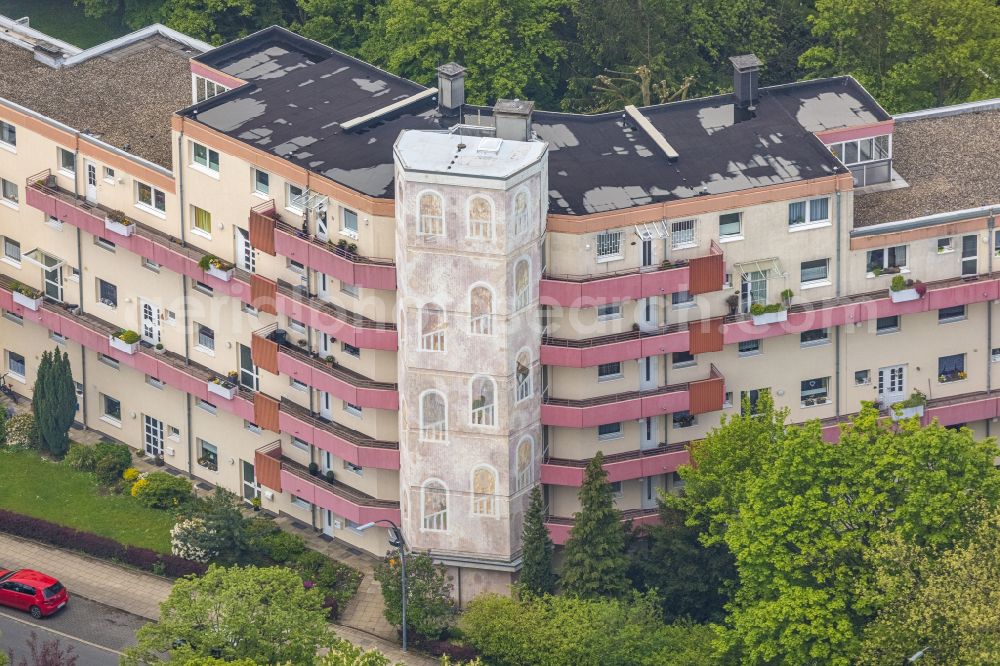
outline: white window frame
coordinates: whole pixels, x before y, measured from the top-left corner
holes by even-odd
[[[469,198],[466,207],[467,231],[468,237],[475,240],[492,241],[494,236],[494,221],[495,217],[493,201],[487,197],[482,195],[475,195]],[[472,220],[472,204],[478,200],[486,201],[489,211],[489,215],[487,220]]]
[[[496,383],[492,378],[484,375],[477,374],[473,376],[469,384],[469,393],[470,425],[474,426],[489,427],[494,427],[496,423],[497,402],[498,398],[498,391]],[[488,402],[479,407],[472,407],[477,397],[472,394],[477,382],[480,378],[484,379],[492,388],[491,395],[492,402]]]
[[[16,134],[17,129],[16,126],[10,123],[0,120],[0,147],[16,153],[16,147],[17,143]],[[12,137],[12,141],[7,139]]]
[[[471,472],[470,487],[472,491],[472,506],[471,511],[472,515],[490,517],[496,517],[498,505],[497,491],[499,484],[499,476],[496,470],[491,465],[481,464],[475,466]],[[480,493],[476,492],[476,476],[478,471],[484,471],[488,472],[491,478],[493,487],[492,493]]]
[[[600,424],[597,428],[597,439],[600,441],[619,439],[624,437],[624,428],[622,422],[612,422],[614,423]],[[611,432],[601,433],[601,428],[609,426],[617,426],[617,430]]]
[[[27,371],[26,360],[25,356],[11,350],[7,350],[6,359],[8,374],[12,379],[15,379],[22,383],[26,382]],[[14,371],[12,359],[13,356],[20,357],[20,362],[23,372]]]
[[[847,141],[833,143],[828,146],[829,150],[846,166],[850,166],[892,159],[893,146],[892,135],[880,135]],[[865,141],[872,141],[871,158],[866,160],[861,160],[861,143]],[[886,138],[886,155],[879,157],[876,156],[876,140],[880,138]],[[850,162],[845,160],[847,144],[854,144],[858,159]]]
[[[304,212],[306,199],[306,189],[292,183],[285,183],[285,209],[301,216]],[[301,194],[297,195],[293,194],[292,188],[299,190]]]
[[[22,258],[21,245],[19,242],[8,236],[2,237],[3,243],[3,253],[2,257],[5,262],[19,268],[22,266]],[[8,252],[8,243],[16,247],[16,257],[11,256]]]
[[[697,219],[689,219],[685,220],[675,221],[671,223],[671,249],[677,250],[697,247]]]
[[[102,171],[102,177],[105,182],[112,185],[116,184],[116,173],[114,168],[107,166],[103,166]]]
[[[720,243],[738,240],[742,240],[744,238],[742,220],[742,212],[737,212],[733,213],[723,213],[719,215],[719,239]],[[732,215],[737,216],[737,222],[738,230],[736,233],[724,234],[722,232],[723,218]]]
[[[598,321],[602,321],[613,320],[622,318],[622,306],[621,302],[613,302],[596,306]]]
[[[122,422],[122,405],[121,401],[113,397],[103,393],[100,394],[101,402],[100,401],[101,409],[101,420],[121,428]],[[108,412],[108,400],[115,401],[118,405],[118,416],[117,418]]]
[[[270,197],[270,173],[261,169],[254,167],[252,170],[252,193],[262,198],[267,199]],[[266,181],[265,189],[263,190],[259,189],[258,184],[259,183],[258,174],[263,174]]]
[[[826,226],[831,224],[830,209],[830,197],[815,197],[788,203],[788,228],[792,230],[803,228],[810,228],[816,226]],[[825,218],[813,218],[812,202],[826,199],[826,210],[827,214]],[[791,207],[800,204],[804,206],[804,216],[802,222],[793,223],[791,219]]]
[[[449,532],[448,515],[450,507],[450,494],[447,485],[439,479],[435,478],[424,480],[424,482],[421,486],[420,499],[421,531],[436,532]],[[438,493],[443,493],[444,499],[444,509],[429,515],[425,513],[426,509],[426,494],[431,483],[439,484],[440,488],[432,488],[433,492]]]
[[[622,361],[612,361],[607,363],[598,364],[597,369],[597,381],[602,382],[620,379],[624,376]]]
[[[419,408],[420,430],[419,437],[421,441],[435,442],[438,443],[448,441],[448,404],[447,397],[443,392],[433,389],[429,389],[420,393],[419,402]],[[436,395],[443,401],[444,409],[444,415],[443,419],[432,422],[427,422],[425,415],[425,399],[431,396],[432,394]]]
[[[76,157],[73,152],[61,147],[57,147],[58,171],[63,174],[71,177],[75,176],[76,170]],[[64,164],[64,156],[68,156],[72,163],[72,168],[67,168]]]
[[[165,192],[153,186],[135,179],[135,207],[154,215],[165,219],[166,215],[166,197]],[[150,203],[143,202],[140,195],[144,187],[149,190]],[[163,209],[159,208],[156,204],[159,197],[163,202]]]
[[[211,328],[201,323],[195,322],[195,349],[204,353],[215,356],[215,331]],[[210,343],[211,344],[203,344],[203,337]],[[207,334],[203,336],[203,332],[207,332]]]
[[[601,263],[623,259],[623,249],[622,244],[624,232],[619,230],[609,230],[598,233],[595,238],[596,258],[597,263]]]
[[[829,275],[830,267],[830,258],[822,258],[824,259],[819,259],[800,262],[800,288],[805,289],[828,285],[831,284]],[[802,279],[803,264],[819,262],[823,262],[825,271],[823,277],[809,280]]]
[[[340,233],[355,240],[359,239],[359,216],[357,211],[346,207],[340,207]],[[353,228],[347,221],[353,216]]]
[[[800,381],[800,407],[804,408],[818,406],[829,403],[830,399],[830,376],[822,377],[805,380]],[[820,387],[815,389],[809,389],[810,393],[806,394],[801,387],[802,381],[819,381]],[[812,397],[821,395],[826,399],[826,402],[814,405],[806,405],[805,400]]]
[[[910,272],[908,267],[910,255],[909,247],[906,243],[901,245],[887,246],[880,248],[873,248],[866,251],[865,256],[866,263],[865,268],[867,276],[873,277],[874,273],[869,270],[870,263],[869,258],[871,253],[880,250],[882,251],[882,269],[884,274],[885,269],[889,268],[888,259],[891,250],[896,250],[899,248],[903,248],[906,255],[906,263],[899,267],[901,273]]]
[[[9,207],[15,210],[19,209],[19,189],[17,183],[0,177],[0,202]],[[12,190],[13,197],[8,195],[8,190]]]
[[[216,178],[219,178],[220,172],[220,156],[219,152],[205,145],[192,140],[190,143],[190,166],[194,169]],[[204,162],[200,161],[198,154],[199,149],[204,151]],[[213,160],[212,160],[213,152],[215,157],[213,169]]]

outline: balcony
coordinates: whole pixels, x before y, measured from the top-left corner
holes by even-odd
[[[577,276],[551,275],[543,276],[540,286],[540,299],[543,304],[567,307],[592,307],[600,304],[663,295],[686,290],[693,294],[708,293],[722,289],[725,269],[722,248],[712,240],[709,254],[689,261],[672,263],[667,267],[647,267],[612,273]]]
[[[391,290],[396,289],[396,271],[392,260],[367,257],[362,256],[329,242],[325,242],[304,234],[302,230],[281,221],[273,200],[252,208],[250,214],[250,240],[254,247],[269,254],[285,256],[339,280],[365,288]]]
[[[340,424],[311,413],[308,409],[283,398],[279,403],[278,424],[280,431],[295,436],[358,466],[386,469],[399,469],[400,460],[398,443],[378,440]]]
[[[667,445],[662,443],[656,448],[632,451],[604,456],[603,468],[607,473],[609,482],[630,480],[674,472],[680,466],[689,463],[690,459],[688,448],[689,441]],[[545,484],[578,487],[582,486],[585,474],[585,469],[591,459],[547,458],[541,466],[541,482]]]
[[[311,475],[306,467],[283,456],[281,452],[281,441],[276,441],[255,451],[255,475],[260,484],[277,492],[287,492],[357,523],[365,523],[378,520],[390,520],[399,525],[400,521],[399,501],[380,500],[339,481],[328,482],[325,478]]]
[[[713,364],[708,379],[693,382],[671,385],[647,391],[633,391],[579,400],[571,400],[556,398],[546,398],[541,407],[541,423],[545,425],[579,428],[595,427],[599,425],[686,411],[693,415],[722,409],[724,394],[724,378]]]
[[[251,348],[254,364],[274,374],[284,374],[318,390],[324,391],[350,403],[361,407],[396,410],[399,404],[397,386],[393,383],[377,382],[333,362],[324,360],[289,342],[285,336],[285,331],[277,327],[277,323],[253,332]]]
[[[571,518],[548,515],[545,519],[545,524],[554,543],[558,545],[565,545],[568,541],[574,520]],[[632,525],[641,527],[647,525],[659,523],[659,511],[657,507],[650,509],[634,509],[621,511],[621,522],[631,522]]]

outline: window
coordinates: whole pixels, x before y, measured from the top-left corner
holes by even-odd
[[[856,164],[864,162],[883,160],[891,157],[891,144],[889,135],[881,135],[876,137],[831,144],[829,147],[832,153],[846,165]]]
[[[436,479],[429,479],[421,486],[421,522],[423,530],[432,531],[448,531],[448,491],[444,483]]]
[[[180,432],[178,428],[174,426],[168,425],[167,430],[169,438],[173,440],[179,440]]]
[[[621,244],[623,233],[620,231],[607,231],[597,234],[596,238],[597,258],[598,263],[599,262],[623,258]]]
[[[724,394],[723,407],[727,408],[731,408],[733,403],[733,391],[726,391]]]
[[[672,352],[672,364],[674,368],[688,367],[696,365],[697,362],[694,355],[687,351]]]
[[[804,286],[810,283],[824,282],[828,280],[828,271],[829,259],[820,259],[809,261],[801,262],[800,269],[800,278],[801,282]]]
[[[15,313],[8,310],[4,310],[3,313],[4,318],[18,325],[23,325],[23,317]]]
[[[193,164],[213,172],[218,173],[220,169],[219,162],[219,153],[216,151],[198,143],[192,141],[192,158]]]
[[[303,392],[308,390],[308,385],[305,383],[293,377],[291,377],[289,381],[291,388]]]
[[[527,399],[532,395],[531,362],[530,356],[528,351],[523,351],[517,355],[515,363],[516,397],[517,402]]]
[[[269,195],[269,175],[267,172],[254,168],[253,189],[254,193],[262,195]]]
[[[361,354],[360,348],[356,347],[345,342],[342,342],[342,350],[344,353],[357,358],[360,358]]]
[[[741,213],[728,213],[720,215],[719,220],[719,235],[721,240],[738,238],[742,236]]]
[[[166,384],[161,380],[157,378],[150,375],[146,375],[145,380],[147,384],[159,390],[163,390]]]
[[[10,375],[14,378],[18,379],[23,382],[26,377],[26,366],[24,356],[12,351],[7,351],[7,368]]]
[[[691,427],[697,423],[695,415],[690,414],[686,409],[682,411],[674,412],[672,415],[672,427],[675,429]]]
[[[621,422],[598,425],[598,439],[601,440],[617,439],[623,436],[623,427]]]
[[[965,362],[965,353],[939,357],[938,362],[938,379],[940,383],[946,383],[966,379]]]
[[[98,236],[93,236],[94,245],[103,249],[111,252],[115,252],[116,245],[112,242],[102,238]]]
[[[622,482],[620,481],[617,481],[609,483],[613,498],[619,499],[619,498],[623,497]]]
[[[755,340],[751,340],[743,341],[738,343],[738,354],[741,356],[750,356],[760,354],[762,350],[762,341],[759,339]]]
[[[991,362],[1000,362],[1000,348],[993,348],[991,351]]]
[[[121,405],[119,400],[107,395],[101,394],[101,401],[103,412],[103,418],[106,420],[111,420],[117,422],[120,426],[121,416]]]
[[[306,329],[305,324],[289,317],[288,322],[288,328],[293,331],[301,333],[305,333]]]
[[[114,185],[116,173],[112,167],[104,166],[103,169],[103,177],[104,181]]]
[[[868,385],[871,381],[870,374],[870,370],[867,369],[863,370],[855,371],[854,376],[855,385]]]
[[[882,334],[891,333],[899,331],[900,327],[900,317],[897,315],[891,316],[877,318],[876,323],[876,334]]]
[[[102,353],[98,353],[98,360],[102,363],[110,367],[115,369],[119,369],[119,361],[110,356],[106,355]]]
[[[751,416],[759,413],[759,399],[770,389],[763,388],[759,389],[754,389],[747,391],[741,391],[741,414],[744,416]]]
[[[196,323],[196,343],[199,348],[204,351],[214,351],[215,347],[214,330],[202,324]]]
[[[192,231],[211,238],[212,227],[211,222],[211,214],[207,211],[192,205],[192,222],[193,226]]]
[[[946,237],[937,239],[937,252],[940,254],[954,251],[953,241],[953,237]]]
[[[883,272],[887,269],[901,269],[906,267],[907,263],[907,250],[906,246],[895,246],[883,249],[869,250],[867,254],[867,269],[868,273],[879,273]]]
[[[469,199],[468,208],[468,233],[471,238],[483,240],[492,240],[493,236],[493,216],[492,205],[490,201],[484,197],[480,196],[475,196]]]
[[[286,208],[295,212],[301,214],[304,208],[306,201],[305,192],[301,187],[288,183],[286,186]]]
[[[362,407],[348,402],[343,400],[342,407],[345,412],[354,416],[358,417],[362,417]]]
[[[65,345],[67,338],[60,334],[54,331],[49,331],[49,338],[53,341],[60,345]]]
[[[534,439],[530,436],[524,436],[519,442],[516,450],[515,461],[515,484],[514,493],[528,487],[534,482]]]
[[[829,342],[829,328],[819,328],[801,332],[800,335],[800,345],[804,347],[809,346],[823,345]]]
[[[445,348],[447,323],[443,309],[433,303],[428,303],[421,310],[421,342],[420,347],[422,351],[444,352]]]
[[[310,445],[306,442],[298,438],[293,436],[291,440],[292,441],[292,445],[300,450],[308,452],[310,449]]]
[[[312,508],[312,504],[308,501],[297,496],[293,494],[290,494],[290,503],[295,506],[301,509],[309,510]]]
[[[528,192],[521,191],[516,194],[514,204],[514,230],[515,234],[519,234],[528,228]]]
[[[363,467],[354,464],[350,462],[345,460],[343,463],[343,468],[346,470],[359,476],[363,476]]]
[[[0,179],[0,195],[3,201],[9,204],[16,206],[19,202],[18,187],[16,183],[4,179]]]
[[[286,265],[289,270],[296,273],[303,274],[305,273],[305,268],[304,264],[298,261],[292,259],[288,259]]]
[[[10,262],[18,265],[19,267],[21,260],[21,250],[19,242],[16,241],[8,237],[4,237],[4,258]]]
[[[472,515],[494,516],[497,511],[497,500],[496,496],[497,482],[497,474],[492,468],[485,466],[477,466],[472,473],[472,487],[473,491],[472,502]]]
[[[59,170],[68,174],[75,174],[75,157],[74,153],[62,148],[58,148],[58,152]]]
[[[345,281],[340,281],[340,291],[344,294],[354,298],[358,298],[360,292],[358,286]]]
[[[201,282],[202,281],[193,280],[193,289],[194,289],[204,294],[209,296],[213,296],[214,292],[213,288],[205,283]]]
[[[98,294],[97,294],[99,302],[109,307],[116,308],[118,303],[117,298],[117,286],[102,279],[98,278],[97,280],[98,290]]]
[[[938,310],[938,319],[939,323],[946,323],[963,320],[966,318],[966,305],[959,305],[950,307],[944,308]]]
[[[620,319],[622,315],[622,310],[621,303],[610,303],[598,306],[597,307],[597,312],[598,320]]]
[[[696,246],[696,220],[686,220],[671,223],[671,243],[672,249],[679,249]]]
[[[597,371],[598,381],[621,378],[623,376],[621,363],[621,361],[608,363],[597,365]]]
[[[474,335],[492,335],[493,291],[484,285],[476,285],[470,291],[470,332]]]
[[[447,401],[443,393],[435,390],[427,390],[420,397],[420,439],[426,441],[442,442],[447,440],[448,427],[447,422]]]
[[[354,238],[358,238],[358,216],[356,211],[346,208],[342,208],[341,211],[342,226],[341,231]]]
[[[818,404],[825,404],[828,399],[828,392],[829,376],[822,378],[810,379],[801,381],[800,396],[800,401],[803,406],[812,406]]]
[[[196,103],[204,101],[210,98],[227,91],[227,88],[204,77],[198,76],[194,76],[194,98]]]
[[[159,272],[160,266],[159,264],[147,258],[143,257],[142,260],[142,266],[147,269],[157,273]]]
[[[672,308],[679,309],[693,307],[695,304],[694,296],[687,291],[676,291],[671,296]]]
[[[213,404],[205,400],[198,398],[195,404],[201,409],[209,413],[214,415],[217,411],[217,407]]]
[[[489,427],[495,425],[495,401],[496,389],[494,381],[488,377],[478,375],[473,378],[470,387],[471,424]]]
[[[10,147],[16,147],[16,127],[4,121],[0,121],[0,143]]]
[[[218,467],[218,451],[217,446],[198,438],[198,458],[197,463],[201,466],[213,471],[216,471]]]
[[[789,212],[788,225],[792,227],[803,224],[818,224],[830,221],[829,210],[829,198],[826,197],[812,199],[807,201],[795,202],[789,204]]]
[[[515,311],[522,310],[528,306],[531,296],[531,288],[529,276],[529,264],[527,259],[521,259],[516,263],[514,272],[515,290]]]
[[[442,236],[445,234],[444,227],[443,204],[442,199],[437,193],[427,192],[420,195],[419,202],[419,211],[418,234],[425,236]]]
[[[161,213],[165,213],[165,192],[144,183],[136,181],[136,193],[137,197],[136,204]]]

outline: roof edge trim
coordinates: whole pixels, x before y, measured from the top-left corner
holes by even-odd
[[[116,49],[142,40],[155,35],[159,35],[177,42],[203,53],[213,49],[212,45],[179,32],[162,24],[155,23],[123,36],[100,44],[80,52],[64,60],[63,66],[69,67],[80,63]]]
[[[20,23],[12,17],[0,14],[0,28],[4,28],[5,32],[0,34],[0,39],[7,41],[30,51],[34,48],[33,44],[17,38],[17,32],[36,39],[45,41],[57,46],[65,52],[75,55],[81,52],[81,48]]]
[[[974,208],[935,214],[902,220],[883,223],[856,228],[850,231],[850,238],[861,237],[891,233],[954,222],[986,216],[1000,216],[1000,203],[989,205]]]
[[[899,114],[893,116],[894,120],[899,121],[915,120],[920,119],[945,117],[983,111],[1000,110],[1000,98],[993,98],[991,99],[932,108]]]

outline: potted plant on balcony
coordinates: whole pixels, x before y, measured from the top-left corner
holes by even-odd
[[[319,476],[319,468],[318,464],[314,462],[309,462],[308,469],[309,473],[313,476]]]
[[[140,342],[140,335],[134,331],[125,329],[121,329],[109,336],[109,342],[111,347],[128,354],[134,354],[138,349]]]
[[[324,477],[327,483],[333,484],[334,483],[335,477],[333,470],[329,470],[325,472]]]
[[[41,291],[19,282],[15,282],[12,290],[14,302],[24,307],[33,311],[37,311],[40,307],[42,302],[43,296]]]
[[[756,303],[750,306],[750,312],[753,324],[757,326],[783,322],[787,320],[787,310],[783,303],[777,303],[766,305],[760,303]]]
[[[786,310],[790,305],[791,300],[795,293],[790,289],[785,289],[780,293],[781,302]]]
[[[158,355],[162,355],[165,353],[165,349],[163,344],[161,343],[157,343],[154,348],[154,353]]]
[[[893,421],[916,417],[919,418],[923,416],[927,399],[925,394],[915,389],[908,398],[892,405],[892,412],[891,417]]]
[[[731,316],[736,314],[739,303],[739,298],[738,294],[733,294],[729,295],[726,299],[726,303],[729,308],[729,313]]]
[[[210,458],[206,457],[202,457],[197,460],[199,465],[211,471],[217,471],[217,463]]]
[[[260,497],[256,496],[252,498],[251,503],[254,512],[260,512],[262,503]]]
[[[209,275],[223,281],[230,281],[235,268],[233,264],[211,254],[205,254],[199,261],[199,267]]]
[[[114,210],[107,213],[105,221],[105,229],[111,232],[124,237],[128,237],[132,235],[135,229],[135,225],[133,221],[127,218],[122,211]]]
[[[236,386],[233,382],[217,377],[207,382],[207,387],[209,392],[229,400],[233,399],[237,390]]]
[[[905,278],[901,275],[896,274],[892,279],[889,292],[892,303],[899,303],[916,300],[920,298],[922,294],[918,292],[917,284],[914,280]],[[921,284],[924,292],[926,291],[926,287]]]

